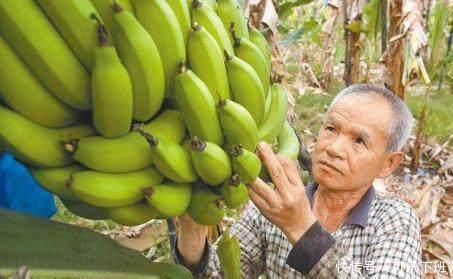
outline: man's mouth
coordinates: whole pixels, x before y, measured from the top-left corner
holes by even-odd
[[[330,168],[331,169],[332,169],[340,173],[341,175],[342,173],[336,166],[332,164],[327,162],[327,161],[322,160],[318,162],[320,163],[318,164],[321,164]]]

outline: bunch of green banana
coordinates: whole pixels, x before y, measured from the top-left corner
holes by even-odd
[[[40,8],[33,0],[17,0],[13,1],[0,1],[0,32],[2,35],[30,68],[35,75],[61,100],[72,107],[85,110],[91,108],[91,101],[89,87],[89,77],[88,73]]]
[[[159,52],[152,38],[138,21],[133,14],[126,10],[123,10],[119,4],[115,3],[113,7],[115,11],[114,19],[115,23],[115,39],[118,52],[130,76],[133,90],[133,119],[143,122],[147,121],[153,117],[161,107],[164,97],[165,81],[162,63]]]
[[[125,10],[134,13],[134,8],[130,0],[90,0],[95,7],[99,14],[102,20],[105,24],[109,34],[113,35],[115,32],[114,15],[113,4],[116,3],[121,6]],[[113,42],[114,37],[112,37],[112,44]]]
[[[176,217],[182,215],[188,207],[190,202],[192,193],[191,186],[189,183],[180,183],[169,181],[161,184],[157,183],[151,184],[152,186],[147,187],[142,190],[148,203],[162,214],[168,217]]]
[[[271,53],[270,48],[265,37],[264,36],[259,30],[253,27],[249,27],[249,40],[259,48],[266,60],[268,67],[270,73],[271,71]]]
[[[4,100],[9,106],[19,113],[38,124],[52,128],[58,128],[70,125],[77,121],[80,117],[80,112],[63,103],[52,94],[36,77],[27,67],[1,35],[0,36],[0,98]]]
[[[241,275],[241,261],[240,263],[241,251],[239,241],[235,235],[231,237],[229,231],[229,227],[223,232],[222,236],[218,242],[216,251],[219,258],[223,273],[226,279],[238,279],[242,278]]]
[[[263,120],[265,109],[265,92],[261,81],[255,70],[246,62],[235,56],[231,56],[225,53],[226,59],[227,70],[230,88],[234,101],[245,107],[251,114],[257,126],[259,126]]]
[[[214,10],[207,5],[203,1],[197,0],[193,0],[192,7],[192,22],[197,23],[204,27],[213,37],[222,51],[226,51],[230,55],[234,54],[233,46],[230,40],[227,29],[225,29],[220,18],[218,16]]]
[[[248,39],[249,35],[246,18],[244,17],[244,13],[240,4],[235,0],[218,0],[218,8],[217,12],[222,21],[223,25],[224,25],[225,29],[234,31],[238,37]],[[235,42],[233,36],[230,36],[231,42]]]
[[[192,185],[192,194],[190,202],[187,211],[194,221],[200,224],[207,225],[214,225],[218,224],[222,220],[225,215],[225,209],[223,205],[222,197],[214,192],[211,187],[200,182],[197,182]]]
[[[155,137],[143,131],[139,131],[145,138],[149,144],[153,162],[160,172],[173,181],[178,182],[190,182],[195,181],[198,177],[197,173],[196,173],[191,161],[190,154],[184,147],[176,143]]]
[[[112,138],[123,136],[129,132],[132,120],[133,108],[133,99],[132,86],[129,74],[126,69],[122,64],[115,48],[110,45],[107,31],[102,23],[98,21],[98,29],[100,45],[94,49],[94,53],[95,63],[93,67],[91,85],[92,83],[93,113],[93,122],[96,129],[99,133],[105,137]]]
[[[175,89],[174,94],[179,109],[190,134],[215,143],[219,145],[223,144],[223,137],[216,110],[216,106],[213,98],[205,84],[192,71],[187,69],[185,65],[181,64],[179,71],[175,79]],[[206,121],[207,118],[211,121]]]
[[[109,219],[110,219],[119,224],[127,226],[134,226],[142,224],[156,218],[157,212],[148,206],[144,200],[139,201],[139,202],[124,206],[116,207],[109,207],[104,209],[108,215]]]
[[[298,156],[299,152],[300,146],[299,140],[294,130],[288,120],[286,120],[283,126],[283,128],[277,138],[278,145],[278,149],[277,153],[280,154],[284,155],[293,160],[296,160]]]
[[[271,88],[270,93],[267,99],[267,110],[266,115],[259,129],[259,139],[271,143],[280,133],[283,127],[286,117],[288,105],[287,95],[282,86],[278,83],[274,83]]]
[[[184,42],[185,44],[187,41],[188,37],[191,27],[190,7],[187,2],[187,0],[167,0],[168,5],[169,4],[173,11],[179,23],[181,30],[183,34]]]
[[[184,36],[177,18],[176,18],[175,14],[166,0],[132,0],[132,3],[135,9],[137,19],[149,33],[155,42],[160,54],[162,60],[166,84],[166,97],[170,97],[173,93],[174,79],[179,63],[186,61],[186,52]]]
[[[140,170],[148,167],[152,165],[152,158],[148,143],[136,130],[122,137],[110,139],[99,136],[86,137],[78,141],[65,143],[66,149],[71,152],[75,160],[85,166],[96,171],[112,173],[122,173]],[[142,126],[141,129],[147,133],[151,133],[157,137],[179,144],[183,139],[186,133],[186,130],[180,112],[173,110],[166,110],[152,121]]]
[[[219,118],[225,139],[226,143],[225,144],[226,149],[229,150],[234,145],[241,144],[246,150],[254,151],[258,142],[258,129],[253,118],[246,108],[235,102],[230,100],[221,100],[218,106],[218,112]]]
[[[230,96],[228,80],[226,69],[223,60],[223,54],[215,40],[206,29],[197,23],[194,23],[189,36],[188,47],[189,64],[194,73],[205,83],[214,99],[217,104],[219,102],[219,98],[230,99]]]
[[[243,182],[242,183],[241,178],[238,174],[234,174],[221,186],[220,191],[223,197],[225,205],[229,208],[235,209],[244,204],[248,201],[248,192],[247,188]]]
[[[90,18],[91,14],[99,15],[94,5],[88,0],[67,0],[63,1],[45,0],[36,0],[41,7],[70,47],[79,59],[88,70],[91,70],[94,63],[94,57],[93,50],[96,45],[97,47],[96,33],[97,28],[96,21]]]
[[[67,184],[72,193],[78,198],[88,204],[99,207],[118,207],[132,204],[139,201],[143,198],[142,189],[150,185],[155,185],[159,184],[163,181],[164,177],[154,166],[146,169],[134,172],[119,174],[112,174],[93,171],[84,171],[73,174]]]
[[[75,197],[73,193],[67,188],[66,184],[67,182],[73,174],[86,170],[83,166],[77,165],[71,165],[66,167],[52,168],[41,168],[31,167],[30,171],[33,177],[42,187],[64,199],[79,201],[79,199]]]
[[[72,157],[66,152],[59,142],[63,141],[75,140],[92,135],[96,132],[90,126],[81,124],[66,128],[54,129],[46,128],[38,125],[13,111],[0,106],[0,145],[13,154],[19,160],[33,166],[42,167],[60,167],[70,165],[73,161]]]
[[[202,140],[196,137],[192,137],[190,144],[191,149],[190,153],[194,168],[202,181],[210,185],[218,185],[224,182],[231,174],[231,162],[226,152],[219,146],[214,143]]]
[[[245,149],[240,145],[233,146],[230,154],[232,157],[231,161],[233,170],[233,172],[240,176],[243,183],[249,183],[255,180],[260,173],[261,167],[261,162],[257,155],[254,153]]]

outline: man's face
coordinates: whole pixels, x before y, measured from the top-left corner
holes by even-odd
[[[315,181],[321,185],[331,190],[344,191],[354,190],[364,187],[368,187],[379,174],[383,167],[386,159],[387,133],[392,115],[391,108],[383,98],[360,95],[345,96],[337,102],[330,110],[323,125],[320,130],[314,152],[313,161],[313,173]]]

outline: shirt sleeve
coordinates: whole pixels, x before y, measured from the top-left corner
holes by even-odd
[[[419,222],[415,212],[408,204],[403,204],[381,216],[381,221],[376,229],[366,254],[365,263],[354,261],[343,245],[320,226],[313,225],[310,229],[295,245],[288,256],[287,263],[292,267],[306,275],[307,278],[421,278],[421,242],[419,228]],[[318,258],[319,262],[315,263]]]
[[[256,278],[265,271],[265,247],[264,243],[265,239],[262,237],[259,223],[260,215],[257,209],[250,202],[238,222],[234,223],[230,229],[230,235],[237,235],[241,249],[241,278]],[[198,265],[194,267],[189,267],[195,278],[223,278],[223,273],[221,269],[220,262],[216,252],[216,246],[206,242],[205,250],[202,259]],[[177,250],[177,245],[175,245],[175,252],[173,255],[175,262],[179,264],[184,264],[180,254]]]

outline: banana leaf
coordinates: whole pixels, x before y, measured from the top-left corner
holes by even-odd
[[[172,278],[192,278],[191,273],[181,265],[162,263],[155,263],[149,260],[136,251],[123,247],[113,240],[106,236],[88,229],[35,217],[27,214],[14,212],[0,208],[0,278],[14,274],[20,267],[25,266],[29,269],[29,274],[33,278]]]

